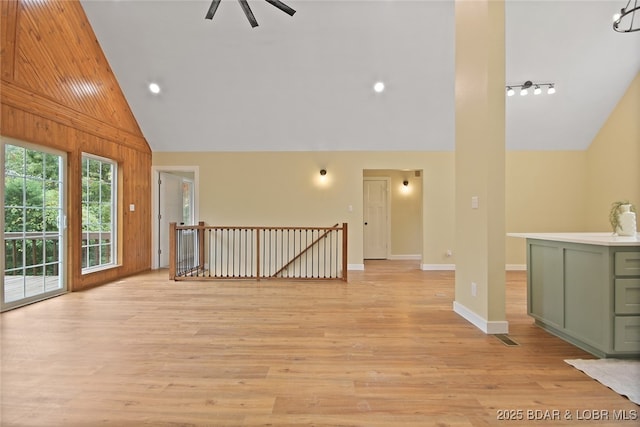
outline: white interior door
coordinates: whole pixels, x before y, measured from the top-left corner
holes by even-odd
[[[159,183],[159,223],[158,238],[159,246],[159,268],[165,268],[169,266],[169,224],[172,222],[179,224],[183,221],[183,181],[182,177],[172,174],[164,172],[160,172]]]
[[[366,178],[364,181],[364,233],[363,231],[364,241],[363,249],[364,255],[364,259],[386,259],[388,255],[388,178]]]

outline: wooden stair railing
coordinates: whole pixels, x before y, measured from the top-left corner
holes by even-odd
[[[346,222],[340,227],[338,223],[331,227],[262,227],[208,226],[201,222],[197,225],[187,226],[171,223],[169,227],[169,276],[171,280],[262,279],[300,279],[304,280],[335,279],[347,280],[348,229]]]
[[[314,247],[317,243],[328,235],[333,230],[327,230],[320,236],[316,239],[303,250],[293,258],[277,271],[271,277],[275,278],[297,260],[303,256],[307,251]],[[336,223],[332,228],[338,227],[339,223]]]

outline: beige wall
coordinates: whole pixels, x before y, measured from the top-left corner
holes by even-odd
[[[457,0],[455,6],[455,175],[456,210],[455,214],[457,262],[456,266],[454,310],[483,330],[489,332],[488,322],[491,322],[491,333],[504,333],[508,331],[505,320],[505,201],[505,96],[504,1],[487,0],[465,1]],[[472,207],[472,200],[477,200],[477,205]]]
[[[389,169],[381,172],[392,178],[392,185],[397,191],[392,197],[392,255],[423,254],[422,264],[454,264],[456,251],[454,243],[454,153],[431,152],[407,153],[346,152],[224,153],[179,153],[153,152],[153,166],[198,166],[200,171],[199,218],[210,224],[225,225],[330,225],[347,221],[350,226],[350,264],[362,264],[362,185],[363,171],[373,169]],[[564,152],[506,152],[506,232],[584,231],[589,225],[585,210],[590,193],[587,170],[587,151]],[[506,264],[521,265],[525,264],[525,248],[523,239],[507,238]],[[416,189],[411,201],[402,198],[398,191],[403,175],[401,169],[422,170],[422,179],[409,179]],[[319,184],[319,170],[324,167],[328,170],[326,187]],[[423,214],[422,223],[413,216],[419,208]],[[628,168],[627,177],[637,173],[637,169]],[[416,204],[421,180],[420,207]],[[445,256],[448,249],[453,249],[453,257]],[[353,212],[348,211],[348,205],[353,205]],[[422,232],[414,233],[422,227]]]
[[[506,158],[506,232],[533,232],[584,231],[586,227],[586,219],[584,213],[587,195],[587,157],[584,151],[528,151],[524,152],[508,152]],[[506,249],[506,264],[524,265],[526,261],[525,239],[508,237]]]
[[[620,200],[629,200],[640,209],[640,73],[638,73],[627,91],[593,141],[587,152],[588,184],[588,195],[586,208],[587,218],[586,226],[589,231],[607,231],[611,229],[608,220],[609,209],[612,202]]]
[[[430,264],[452,263],[445,255],[447,249],[453,248],[453,211],[454,207],[453,166],[453,153],[427,152],[264,152],[218,153],[212,152],[184,153],[153,152],[153,166],[198,166],[200,179],[199,194],[199,219],[211,224],[222,225],[277,225],[312,226],[348,222],[350,227],[349,236],[349,264],[363,264],[362,229],[363,171],[371,169],[423,170],[422,205],[424,224],[419,244],[423,247],[423,263]],[[412,241],[398,245],[398,251],[412,250],[416,243]],[[321,183],[319,172],[323,168],[328,170],[326,183]]]

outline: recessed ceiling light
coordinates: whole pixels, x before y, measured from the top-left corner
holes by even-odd
[[[376,93],[380,93],[384,91],[385,89],[385,85],[383,82],[379,81],[374,84],[373,88]]]
[[[159,94],[160,92],[160,86],[156,83],[150,83],[148,87],[150,92],[154,94]]]

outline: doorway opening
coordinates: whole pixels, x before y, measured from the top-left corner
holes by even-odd
[[[423,250],[423,193],[422,170],[415,170],[376,169],[376,170],[363,170],[363,257],[364,261],[379,260],[392,260],[421,261]]]
[[[152,269],[167,268],[169,263],[169,225],[172,221],[178,224],[191,225],[198,224],[198,215],[197,200],[199,175],[197,166],[180,166],[176,167],[152,167],[152,220],[153,224],[152,243]]]
[[[4,254],[2,277],[3,285],[0,289],[0,309],[3,311],[66,293],[67,289],[65,268],[66,242],[66,153],[7,138],[3,138],[0,144],[3,168],[2,181],[4,200],[4,212],[2,219]]]

